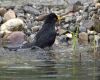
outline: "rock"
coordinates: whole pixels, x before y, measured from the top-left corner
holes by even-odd
[[[87,29],[91,29],[93,27],[94,23],[92,20],[83,20],[81,26],[86,28]]]
[[[79,33],[79,43],[82,44],[87,45],[88,43],[88,34],[86,32],[83,32]]]
[[[100,3],[96,3],[95,6],[98,10],[100,7]]]
[[[8,43],[7,45],[8,45],[11,46],[9,45],[16,46],[23,44],[23,43],[25,40],[25,34],[23,32],[19,31],[17,31],[10,33],[8,36],[8,33],[5,39]]]
[[[35,26],[31,28],[33,33],[38,31],[40,28],[40,26]]]
[[[0,16],[4,16],[4,15],[6,12],[7,11],[6,8],[1,7],[0,10]]]
[[[62,27],[65,29],[67,29],[69,26],[69,24],[66,24]]]
[[[92,45],[94,41],[94,35],[89,35],[89,41]]]
[[[6,33],[10,31],[12,31],[17,28],[19,29],[23,29],[24,27],[24,23],[21,19],[17,18],[13,19],[11,19],[6,22],[5,23],[1,25],[0,31],[2,32],[6,32]]]
[[[70,31],[75,32],[76,31],[76,27],[73,25],[71,25],[69,29]]]
[[[81,10],[79,9],[83,9],[83,4],[79,1],[77,1],[73,6],[73,11],[75,12]]]
[[[81,16],[77,16],[76,19],[77,22],[79,22],[84,18]]]
[[[44,15],[37,16],[35,19],[35,20],[40,21],[44,20],[46,18],[47,14],[42,14]]]
[[[100,20],[99,19],[95,19],[94,21],[94,25],[92,29],[99,33],[100,33]]]
[[[86,32],[87,31],[86,27],[81,27],[83,26],[79,27],[79,32]]]
[[[29,41],[30,43],[34,41],[35,39],[35,35],[37,34],[32,34],[28,37],[27,41],[28,39],[28,43]]]
[[[35,15],[39,15],[40,13],[38,10],[31,6],[24,6],[23,9],[26,13],[34,14]]]
[[[7,11],[4,15],[4,21],[10,20],[11,19],[16,18],[15,12],[14,11],[10,9],[10,10]]]

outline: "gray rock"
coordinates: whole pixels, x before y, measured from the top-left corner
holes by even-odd
[[[91,20],[83,20],[82,23],[82,27],[84,27],[88,29],[90,29],[94,24],[95,23]]]
[[[69,24],[65,24],[63,27],[63,28],[67,29],[69,26]]]
[[[86,32],[87,31],[86,27],[81,27],[83,26],[79,27],[79,32]]]
[[[40,13],[38,10],[31,6],[24,6],[23,9],[26,13],[34,14],[35,15],[39,15]]]
[[[69,30],[73,32],[76,31],[76,27],[73,25],[71,25],[69,29]]]

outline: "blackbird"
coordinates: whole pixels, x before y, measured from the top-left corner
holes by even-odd
[[[27,43],[20,47],[21,48],[29,48],[33,49],[35,45],[36,46],[40,48],[51,47],[55,41],[56,36],[57,34],[55,28],[56,23],[58,20],[58,18],[56,14],[55,13],[51,13],[49,14],[48,14],[45,20],[43,25],[42,26],[42,27],[37,34],[36,33],[35,40],[31,43]],[[19,47],[16,47],[17,50]],[[11,49],[10,47],[9,49]],[[6,48],[7,48],[7,47],[6,46]],[[13,47],[13,49],[14,49],[14,48]]]

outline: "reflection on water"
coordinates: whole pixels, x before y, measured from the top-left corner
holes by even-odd
[[[56,54],[53,54],[55,53],[49,51],[45,52],[42,53],[42,50],[40,54],[39,52],[33,55],[35,55],[35,60],[32,60],[33,59],[30,55],[31,59],[29,59],[33,61],[27,61],[28,57],[25,57],[26,62],[23,65],[23,61],[22,63],[10,64],[7,66],[6,67],[4,66],[0,68],[0,80],[100,80],[100,61],[98,59],[87,61],[82,62],[78,61],[68,61],[66,57],[65,59],[61,61],[57,61],[56,58]],[[68,54],[70,53],[66,53],[64,54]]]

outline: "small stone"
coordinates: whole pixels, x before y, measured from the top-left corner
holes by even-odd
[[[76,27],[72,25],[71,25],[69,29],[70,31],[75,32],[76,31]]]
[[[29,41],[30,43],[34,41],[35,39],[35,35],[37,34],[32,34],[28,37],[27,41],[28,39],[28,43]]]
[[[83,26],[79,27],[79,31],[82,32],[86,32],[87,31],[86,27],[81,27]]]
[[[1,9],[0,7],[0,16],[4,16],[4,14],[5,14],[7,10],[6,9],[2,7]]]
[[[65,24],[63,27],[63,28],[67,29],[69,26],[69,24]]]
[[[40,21],[44,20],[46,18],[47,14],[42,14],[44,15],[37,16],[35,19],[35,20]]]
[[[11,31],[16,28],[20,29],[24,28],[24,23],[21,19],[17,18],[13,19],[11,19],[6,22],[5,23],[1,25],[0,31],[2,32],[6,32],[6,33],[10,31]]]
[[[23,10],[27,13],[34,14],[35,15],[39,15],[40,13],[38,10],[31,6],[27,6],[29,5],[25,6],[24,5]]]
[[[14,11],[10,9],[10,10],[7,11],[4,15],[4,21],[10,20],[11,19],[16,18],[15,12]]]
[[[84,18],[81,16],[77,16],[76,19],[77,22],[79,22]]]
[[[87,45],[88,43],[88,34],[86,32],[83,32],[79,33],[79,43],[82,44]]]
[[[35,26],[31,28],[33,33],[37,32],[40,28],[40,26]]]

